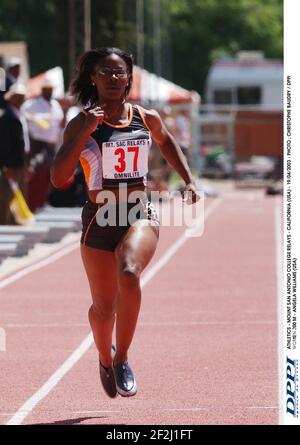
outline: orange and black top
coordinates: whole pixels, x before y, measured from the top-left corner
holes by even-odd
[[[128,124],[120,125],[114,125],[109,123],[104,120],[90,136],[80,156],[80,160],[84,173],[86,182],[89,190],[97,190],[114,188],[118,188],[120,184],[126,183],[128,187],[146,185],[147,181],[148,163],[148,155],[151,145],[151,135],[144,118],[143,113],[139,106],[130,104]]]

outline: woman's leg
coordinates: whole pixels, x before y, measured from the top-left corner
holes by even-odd
[[[93,303],[89,310],[89,319],[96,345],[99,352],[100,361],[104,367],[111,367],[112,363],[111,353],[112,335],[115,318],[115,309],[117,290],[117,264],[114,252],[107,251],[89,247],[85,245],[81,244],[81,255],[88,278],[92,296]]]
[[[124,237],[120,242],[115,252],[117,261],[118,294],[116,311],[117,315],[116,330],[116,346],[117,350],[114,362],[116,364],[123,362],[127,360],[127,352],[131,343],[135,330],[140,307],[141,299],[140,276],[142,271],[150,261],[156,249],[158,238],[158,228],[153,226],[149,220],[138,220],[129,228]]]

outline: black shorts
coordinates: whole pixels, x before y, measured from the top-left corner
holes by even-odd
[[[100,206],[88,200],[84,206],[82,212],[82,228],[81,243],[86,246],[102,250],[114,251],[118,244],[129,228],[134,222],[140,219],[145,219],[150,221],[155,227],[159,228],[159,222],[156,211],[153,205],[150,201],[140,201],[137,208],[135,203],[125,203],[106,206],[104,212],[104,205]]]

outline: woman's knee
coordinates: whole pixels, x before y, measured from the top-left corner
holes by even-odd
[[[136,264],[132,263],[124,262],[120,265],[118,276],[120,285],[128,288],[133,287],[139,286],[139,281],[141,272],[141,268]]]
[[[89,311],[89,319],[95,315],[103,321],[109,320],[113,318],[115,314],[115,305],[112,303],[93,303],[90,308]]]

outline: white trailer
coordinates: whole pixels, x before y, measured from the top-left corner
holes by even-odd
[[[236,59],[230,58],[222,58],[214,62],[208,73],[206,88],[206,104],[211,105],[236,106],[240,109],[251,107],[256,110],[278,111],[283,109],[283,64],[281,60],[269,59],[265,59],[261,52],[239,52]]]

